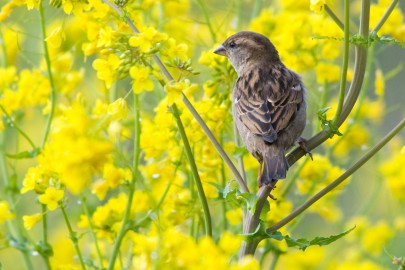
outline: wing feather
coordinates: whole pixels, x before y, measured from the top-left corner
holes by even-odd
[[[240,76],[235,86],[235,99],[234,106],[235,114],[244,125],[253,133],[263,137],[266,142],[271,143],[277,140],[278,133],[286,128],[293,118],[304,98],[304,87],[298,75],[283,66],[275,67],[274,66],[267,69],[260,69],[252,70],[245,75]]]

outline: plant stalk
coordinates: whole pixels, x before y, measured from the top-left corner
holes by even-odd
[[[50,83],[51,87],[50,100],[51,103],[50,110],[47,120],[46,125],[46,129],[45,129],[41,144],[41,148],[42,150],[47,140],[50,131],[55,109],[56,93],[56,88],[55,83],[53,77],[50,57],[49,53],[48,46],[46,39],[47,38],[46,31],[46,26],[44,12],[42,4],[43,0],[40,0],[39,5],[40,19],[41,23],[42,39],[43,43],[45,60],[47,68],[48,76]]]
[[[141,130],[140,119],[140,115],[139,96],[136,94],[134,94],[134,134],[134,150],[133,165],[132,180],[130,181],[127,202],[121,226],[116,238],[113,248],[112,254],[110,255],[110,259],[109,264],[107,270],[113,270],[114,268],[115,262],[119,253],[120,247],[123,240],[129,228],[127,223],[130,221],[130,217],[133,198],[135,190],[135,183],[138,176],[138,171],[140,156],[140,138]]]
[[[71,225],[64,206],[63,207],[63,203],[61,203],[60,206],[63,216],[69,232],[70,238],[73,243],[75,249],[79,259],[80,264],[83,270],[86,270],[86,266],[85,266],[84,262],[80,249],[78,241],[78,238]]]
[[[197,167],[194,158],[183,124],[180,117],[179,111],[175,102],[171,107],[174,116],[185,148],[185,152],[189,163],[195,184],[196,184],[197,190],[202,207],[204,216],[205,230],[206,236],[212,237],[212,222],[207,200],[205,194],[200,177],[199,176]]]

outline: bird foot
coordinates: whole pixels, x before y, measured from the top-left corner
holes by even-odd
[[[300,136],[298,140],[297,141],[297,142],[302,150],[307,154],[308,154],[311,159],[312,161],[313,159],[312,153],[308,150],[307,145],[307,140],[305,138],[301,137]]]

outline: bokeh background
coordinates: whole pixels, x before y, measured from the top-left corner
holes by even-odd
[[[112,146],[113,161],[105,162],[89,174],[88,180],[80,185],[62,181],[68,213],[74,228],[78,232],[83,253],[89,261],[96,261],[95,248],[83,218],[83,198],[87,199],[90,215],[96,224],[99,207],[111,204],[109,211],[95,230],[102,246],[105,268],[122,212],[113,209],[124,208],[127,180],[123,173],[116,186],[107,186],[104,195],[96,185],[108,181],[105,167],[110,163],[128,170],[132,155],[133,121],[133,100],[130,86],[139,96],[142,119],[140,180],[136,186],[133,218],[138,220],[156,206],[166,187],[171,185],[167,197],[154,217],[150,216],[127,238],[121,255],[124,262],[130,253],[129,266],[134,269],[214,269],[223,263],[231,269],[269,269],[273,263],[276,269],[398,269],[392,262],[393,256],[405,258],[405,132],[401,132],[373,158],[345,182],[344,186],[328,195],[280,231],[296,238],[311,238],[337,234],[356,226],[350,234],[330,245],[323,247],[310,247],[304,251],[286,247],[285,243],[272,240],[262,242],[257,251],[256,262],[246,262],[246,268],[237,263],[236,257],[241,238],[242,212],[240,208],[224,200],[221,193],[225,185],[234,179],[187,110],[179,104],[209,203],[214,225],[214,241],[203,238],[203,221],[198,198],[191,183],[191,176],[172,117],[167,108],[167,94],[159,82],[163,80],[156,66],[150,67],[149,77],[153,84],[153,89],[136,88],[137,77],[130,74],[129,69],[141,63],[132,60],[124,64],[121,47],[127,48],[131,36],[135,36],[112,12],[93,1],[89,10],[77,11],[80,1],[63,1],[60,9],[43,2],[53,71],[57,89],[56,119],[49,139],[50,144],[58,140],[58,129],[66,128],[62,122],[83,127],[86,139],[92,131]],[[308,89],[308,124],[303,136],[309,138],[321,129],[317,114],[322,108],[331,107],[327,114],[331,119],[336,108],[343,49],[343,33],[324,11],[317,10],[322,1],[278,1],[202,1],[198,0],[160,1],[127,1],[128,14],[144,32],[150,27],[163,34],[149,41],[176,78],[186,78],[195,85],[184,90],[234,161],[242,154],[250,189],[257,190],[257,162],[235,145],[230,106],[230,93],[236,76],[227,62],[211,52],[230,35],[241,30],[257,31],[269,37],[278,49],[284,63],[301,74]],[[270,211],[264,219],[267,225],[274,224],[342,173],[374,145],[405,116],[405,48],[392,42],[373,44],[361,97],[352,114],[340,130],[344,135],[335,137],[313,151],[314,161],[305,156],[289,170],[289,177],[278,184],[275,194],[277,201],[270,201]],[[8,1],[0,0],[0,103],[37,146],[41,143],[49,109],[49,89],[42,41],[40,16],[35,1]],[[3,110],[1,130],[1,162],[0,261],[3,269],[26,269],[20,252],[16,248],[12,237],[22,233],[15,229],[19,223],[27,238],[34,269],[45,269],[34,244],[41,239],[42,229],[39,223],[30,228],[23,224],[23,216],[40,213],[39,194],[32,190],[20,194],[29,170],[44,162],[35,157],[15,158],[10,155],[30,149],[30,144],[10,125]],[[53,269],[80,269],[61,211],[48,211],[49,240],[54,252],[51,262]],[[398,5],[378,34],[401,42],[405,41],[405,2],[399,1]],[[120,97],[125,97],[130,116],[117,119],[102,119],[103,106],[109,106]],[[386,0],[372,1],[370,29],[374,27],[392,1]],[[90,140],[87,148],[73,148],[76,141],[72,140],[61,146],[63,151],[70,150],[74,156],[85,156],[96,148]],[[350,1],[352,33],[358,32],[360,1]],[[108,61],[110,54],[119,56],[118,68],[106,71],[94,64],[97,59]],[[190,58],[193,74],[173,68],[175,56],[185,63]],[[343,1],[326,1],[339,18],[343,19]],[[350,45],[348,87],[353,75],[354,46]],[[79,121],[80,117],[96,120],[100,125],[86,125]],[[55,155],[53,163],[64,163],[63,155]],[[72,116],[78,110],[76,105],[83,109],[83,115]],[[115,121],[119,124],[118,135],[114,133]],[[132,48],[146,43],[142,38]],[[87,165],[86,161],[73,165],[78,167]],[[73,12],[69,12],[69,3],[74,6]]]

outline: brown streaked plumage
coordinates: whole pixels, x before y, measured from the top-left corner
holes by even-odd
[[[231,36],[213,52],[227,57],[239,75],[235,85],[232,98],[234,119],[240,135],[248,150],[260,163],[262,168],[259,177],[259,186],[266,185],[273,185],[274,180],[285,178],[288,168],[288,164],[285,158],[285,151],[291,147],[297,140],[305,127],[306,117],[305,88],[299,75],[285,66],[280,60],[277,50],[267,37],[254,32],[244,31]]]

